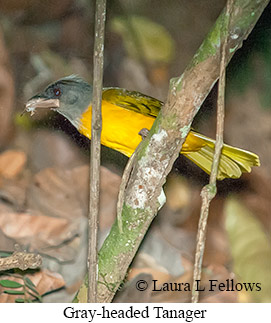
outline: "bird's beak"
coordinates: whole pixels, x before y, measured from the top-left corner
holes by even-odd
[[[22,113],[22,115],[26,112],[30,112],[31,116],[35,113],[36,109],[46,109],[55,110],[59,108],[60,104],[60,103],[59,99],[50,99],[38,97],[33,97],[26,103],[25,108]]]

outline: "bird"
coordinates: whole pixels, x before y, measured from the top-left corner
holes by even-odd
[[[102,121],[101,144],[117,151],[129,157],[132,155],[142,139],[140,132],[143,128],[150,130],[154,121],[163,105],[162,101],[136,91],[130,91],[122,88],[112,87],[102,89]],[[34,114],[37,109],[49,109],[54,110],[62,115],[82,134],[91,140],[92,95],[93,89],[91,85],[77,75],[71,75],[62,78],[47,86],[44,90],[30,98],[27,102],[24,111]],[[251,172],[251,167],[260,165],[259,157],[254,153],[239,148],[224,144],[222,148],[217,178],[218,180],[222,180],[226,178],[238,178],[244,173]],[[182,154],[202,169],[210,175],[215,145],[215,140],[208,137],[192,129],[191,129],[188,134],[180,152]]]

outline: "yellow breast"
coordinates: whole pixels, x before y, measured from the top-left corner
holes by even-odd
[[[122,108],[102,100],[102,124],[101,143],[106,146],[122,153],[129,157],[130,157],[142,139],[138,133],[141,129],[146,128],[150,130],[155,119],[151,117],[139,114],[139,113]],[[90,105],[89,108],[82,115],[80,128],[77,130],[91,140],[91,120],[92,110]]]

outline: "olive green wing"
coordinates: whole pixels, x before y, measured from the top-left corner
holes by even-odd
[[[139,92],[135,91],[129,91],[125,89],[119,88],[104,88],[103,93],[102,99],[110,103],[129,110],[148,116],[156,117],[158,114],[163,104],[163,102],[149,96],[147,96]]]

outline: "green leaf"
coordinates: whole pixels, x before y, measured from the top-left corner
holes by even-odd
[[[28,294],[33,297],[33,301],[32,299],[31,302],[36,301],[42,302],[42,297],[38,294],[33,294],[32,292],[28,291]]]
[[[36,289],[36,287],[32,281],[27,277],[24,277],[25,286],[27,287],[34,292],[34,293],[39,295],[39,293]],[[35,297],[37,297],[36,295]]]
[[[30,295],[37,299],[41,302],[42,302],[42,298],[38,291],[37,292],[36,287],[32,281],[27,277],[24,278],[25,286],[28,288],[32,291],[33,291],[34,294],[32,294],[29,290],[28,292]]]
[[[11,288],[16,288],[23,287],[23,285],[17,282],[9,280],[0,280],[0,285],[4,287]]]
[[[25,300],[21,298],[18,298],[14,300],[16,301],[14,302],[19,303],[25,303]]]
[[[262,225],[256,217],[240,202],[234,198],[230,198],[226,200],[225,211],[226,219],[225,223],[227,232],[229,237],[230,247],[233,260],[234,271],[239,282],[248,283],[259,283],[261,287],[260,291],[254,290],[248,294],[252,301],[259,302],[271,302],[271,245],[269,240]]]
[[[39,297],[40,295],[38,291],[34,288],[27,285],[26,286],[35,294],[33,295],[28,289],[28,293],[35,297]]]
[[[11,255],[13,253],[9,252],[11,253],[5,252],[0,252],[0,258],[5,258]]]
[[[24,291],[14,290],[5,290],[4,293],[12,295],[24,295],[25,294]]]
[[[35,284],[27,277],[24,277],[25,284],[29,287],[29,286],[34,287],[36,288]]]

